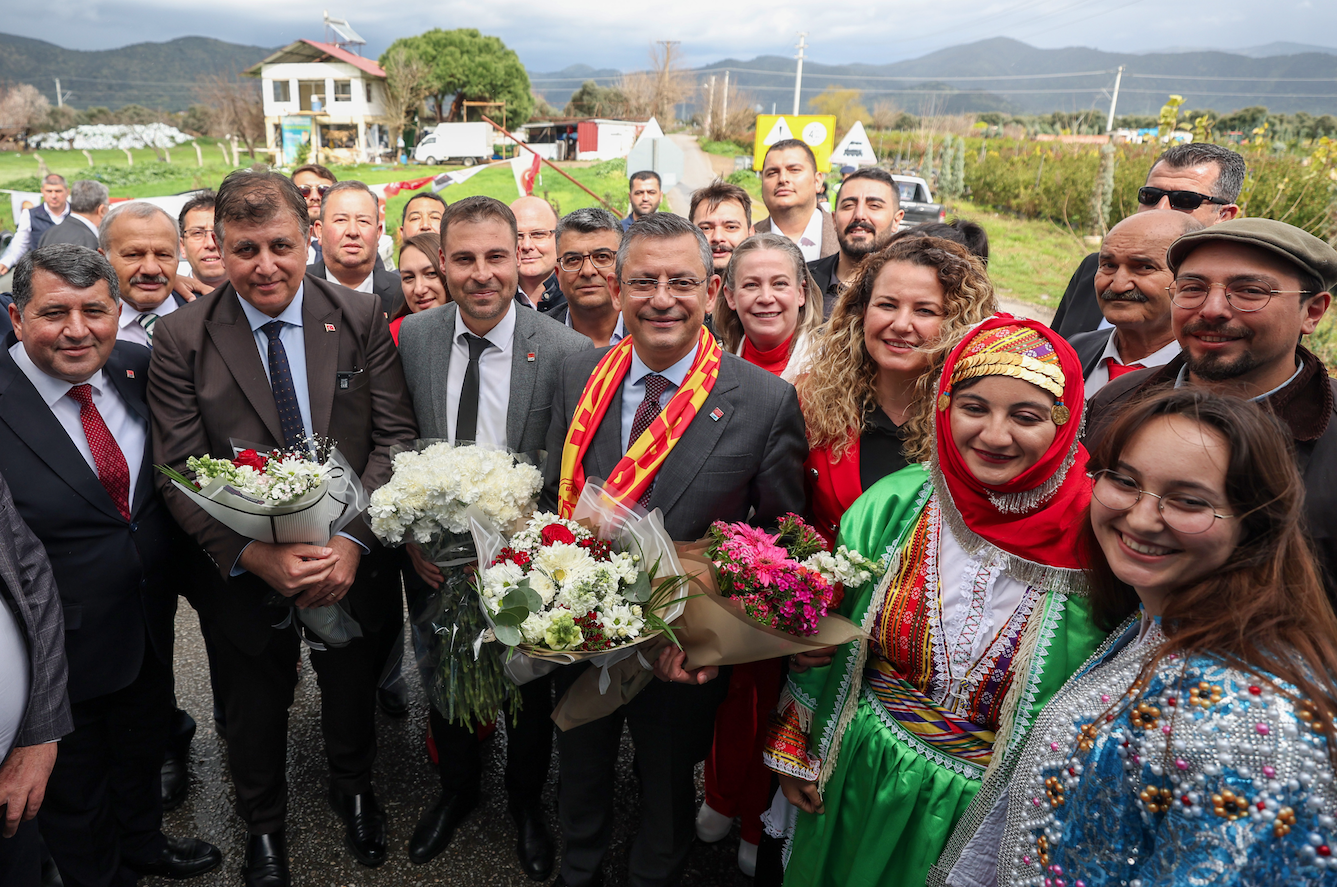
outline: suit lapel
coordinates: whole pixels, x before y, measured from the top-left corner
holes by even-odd
[[[733,405],[725,395],[739,385],[727,360],[721,362],[719,374],[714,387],[697,414],[661,466],[649,502],[649,508],[659,507],[666,515],[703,468],[733,417]],[[717,409],[721,411],[717,420],[712,413]]]
[[[215,320],[206,321],[206,330],[237,384],[270,433],[274,442],[284,440],[272,390],[262,365],[254,334],[241,309],[239,297],[229,284],[228,291],[222,295]]]
[[[146,432],[151,428],[151,419],[145,397],[146,380],[133,380],[125,374],[125,368],[115,350],[104,368],[104,377],[133,412],[144,421]],[[151,450],[152,442],[150,433],[146,438],[144,452],[138,468],[131,467],[131,471],[138,471],[134,500],[131,504],[131,513],[136,514],[153,492],[153,468]]]
[[[338,332],[342,319],[341,310],[327,299],[324,293],[316,286],[308,286],[304,293],[302,311],[308,393],[311,412],[311,425],[313,433],[319,436],[328,436],[331,418],[339,353],[340,336]]]
[[[436,415],[441,439],[448,439],[449,419],[448,394],[450,382],[449,373],[450,361],[454,343],[457,307],[452,303],[439,313],[438,325],[439,337],[427,337],[423,343],[423,347],[430,355],[430,376],[427,382],[431,392],[433,409]]]
[[[0,358],[0,418],[54,473],[95,507],[117,520],[124,520],[106,490],[50,409],[6,351]]]
[[[513,450],[518,450],[532,403],[537,377],[537,361],[544,357],[533,340],[537,329],[538,318],[536,313],[512,307],[517,313],[512,345],[512,363],[506,425],[507,444]],[[534,360],[529,359],[530,354],[534,354]]]

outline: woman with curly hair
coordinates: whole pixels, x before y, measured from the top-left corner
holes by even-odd
[[[998,304],[982,263],[962,246],[942,238],[902,236],[868,259],[837,302],[811,356],[808,373],[796,382],[811,447],[806,469],[814,527],[833,542],[843,513],[876,481],[928,456],[930,423],[925,404],[935,362],[939,369],[946,352],[970,326],[992,315]]]

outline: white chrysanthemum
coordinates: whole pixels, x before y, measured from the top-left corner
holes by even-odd
[[[559,588],[546,574],[533,569],[528,575],[531,588],[540,595],[545,607],[552,604],[558,593]]]
[[[534,570],[543,572],[563,589],[575,587],[597,564],[587,550],[576,545],[564,543],[555,543],[535,551],[533,558]]]
[[[641,616],[639,606],[623,604],[610,607],[598,616],[607,638],[634,639],[641,634],[644,624],[644,620]]]
[[[504,562],[482,570],[482,585],[484,597],[488,602],[491,609],[494,614],[499,608],[498,603],[525,579],[525,573],[522,567],[509,562]]]

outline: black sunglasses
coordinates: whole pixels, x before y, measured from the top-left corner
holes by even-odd
[[[1138,200],[1141,205],[1148,206],[1155,206],[1164,198],[1168,197],[1170,206],[1175,210],[1186,211],[1192,211],[1197,209],[1205,202],[1217,205],[1228,205],[1232,201],[1225,199],[1190,191],[1178,190],[1166,190],[1149,186],[1142,186],[1138,192]]]
[[[333,185],[323,184],[322,185],[314,186],[317,192],[321,197],[325,196]],[[300,193],[305,197],[309,197],[311,193],[313,186],[309,185],[301,185],[297,186]]]

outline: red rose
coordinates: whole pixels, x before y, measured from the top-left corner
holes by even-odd
[[[542,543],[545,547],[557,543],[573,544],[577,539],[570,529],[563,525],[554,523],[544,527],[541,533]]]
[[[250,467],[258,471],[264,471],[268,460],[267,457],[260,454],[255,449],[246,449],[239,453],[233,461],[234,466],[239,467]]]

